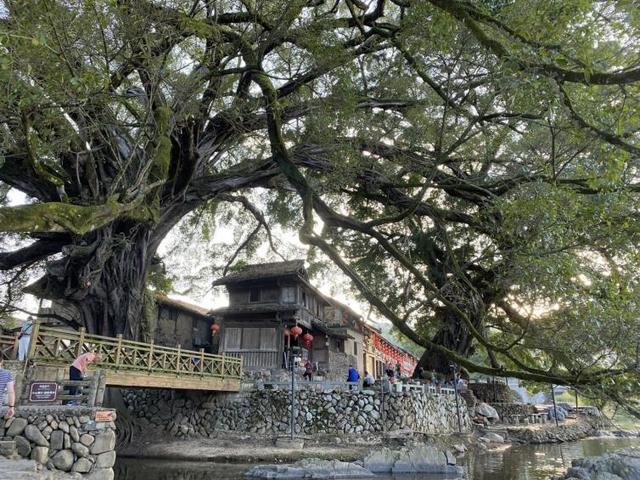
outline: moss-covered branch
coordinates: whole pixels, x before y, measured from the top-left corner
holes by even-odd
[[[0,208],[0,232],[31,233],[70,233],[78,235],[83,235],[107,224],[122,216],[144,220],[149,219],[145,209],[140,208],[139,202],[124,204],[110,200],[103,204],[87,206],[69,204],[60,202],[51,202]]]

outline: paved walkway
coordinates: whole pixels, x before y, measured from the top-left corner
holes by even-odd
[[[38,471],[34,460],[18,459],[10,459],[0,456],[0,480],[64,480],[78,478],[78,476],[74,476],[63,472],[55,472],[47,470]]]

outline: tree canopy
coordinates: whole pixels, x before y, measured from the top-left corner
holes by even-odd
[[[80,2],[49,0],[4,0],[0,13],[0,149],[4,207],[0,208],[0,228],[9,247],[0,255],[8,306],[28,275],[41,274],[26,290],[69,306],[76,314],[68,320],[97,331],[138,336],[144,332],[144,291],[162,238],[188,214],[223,215],[228,203],[242,207],[253,220],[250,230],[265,235],[274,224],[298,229],[301,240],[340,268],[351,280],[356,290],[403,334],[426,349],[420,365],[446,371],[451,360],[473,371],[569,385],[628,404],[640,393],[640,320],[638,304],[638,195],[640,43],[638,10],[631,1],[543,0],[332,0],[88,0]],[[10,205],[10,188],[26,195],[24,205]]]

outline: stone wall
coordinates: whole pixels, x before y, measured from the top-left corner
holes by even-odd
[[[79,407],[55,406],[40,407],[24,406],[16,408],[16,415],[8,420],[0,419],[0,437],[15,441],[15,449],[20,457],[32,459],[52,470],[81,473],[88,480],[112,480],[114,476],[112,468],[116,457],[115,448],[116,438],[114,422],[95,422],[95,412],[102,409]],[[115,421],[115,411],[111,411]]]
[[[479,401],[492,404],[495,403],[511,403],[515,400],[513,391],[509,387],[503,383],[470,383],[468,387]]]
[[[419,392],[385,394],[383,400],[380,393],[367,390],[358,392],[301,390],[296,393],[296,419],[297,431],[304,434],[325,433],[331,434],[377,432],[407,429],[429,434],[446,434],[456,432],[458,428],[455,398],[451,396],[436,396]],[[290,412],[290,393],[285,390],[263,390],[237,394],[197,395],[182,395],[161,390],[126,391],[123,397],[130,411],[139,418],[144,427],[155,427],[174,436],[207,436],[219,431],[230,431],[254,433],[264,435],[275,435],[289,432]],[[460,400],[461,420],[463,431],[470,431],[471,423],[465,403]]]
[[[491,406],[496,409],[497,412],[501,419],[511,416],[518,415],[528,415],[532,414],[537,413],[535,406],[527,404],[517,403],[492,403]]]

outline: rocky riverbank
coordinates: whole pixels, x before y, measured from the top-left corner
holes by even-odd
[[[606,419],[599,417],[587,417],[589,416],[571,420],[557,426],[553,423],[541,425],[532,425],[524,427],[508,427],[500,428],[498,425],[490,430],[481,428],[477,430],[481,438],[487,438],[487,434],[496,434],[503,439],[501,441],[494,436],[485,442],[493,441],[498,443],[531,444],[541,444],[571,442],[592,436],[597,436],[603,428],[607,428],[611,426]]]
[[[567,473],[556,480],[636,480],[640,479],[640,448],[628,448],[611,453],[596,457],[589,457],[578,459],[572,461],[572,467],[568,469]]]
[[[177,440],[168,436],[162,436],[154,438],[142,437],[127,446],[122,446],[118,451],[119,456],[126,457],[189,461],[203,461],[221,463],[254,463],[265,462],[288,463],[311,457],[349,462],[361,459],[370,451],[386,447],[395,448],[405,446],[429,444],[441,449],[461,452],[467,450],[469,436],[431,436],[403,430],[397,430],[380,434],[348,435],[325,435],[301,436],[295,437],[303,442],[303,446],[277,446],[278,440],[284,437],[247,434],[236,432],[218,432],[207,438],[183,439]]]

